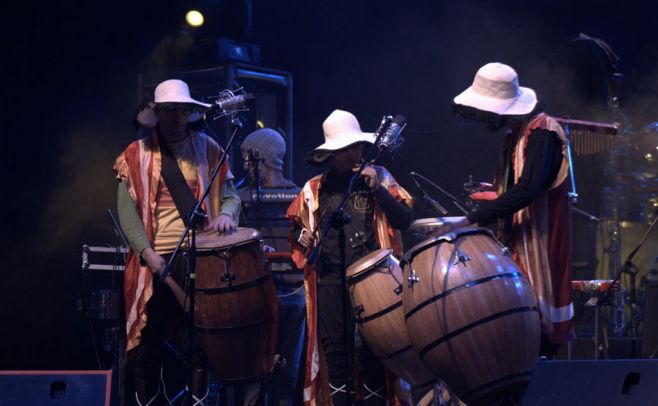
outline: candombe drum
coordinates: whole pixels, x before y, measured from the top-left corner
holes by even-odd
[[[358,260],[347,269],[347,283],[356,321],[360,332],[372,352],[394,373],[415,387],[423,387],[434,383],[436,379],[420,359],[412,347],[405,324],[402,303],[402,273],[397,260],[390,249],[379,249]]]
[[[259,231],[247,228],[239,228],[234,233],[210,238],[197,238],[197,247],[194,325],[196,334],[204,351],[218,376],[219,380],[229,384],[244,383],[261,379],[273,368],[276,334],[277,303],[275,287],[262,250]]]
[[[526,386],[539,355],[540,333],[539,314],[535,295],[526,277],[509,256],[508,250],[494,238],[490,231],[479,228],[463,228],[447,234],[425,240],[408,251],[401,262],[405,280],[403,296],[405,319],[411,342],[422,360],[467,405],[482,405],[516,392]]]

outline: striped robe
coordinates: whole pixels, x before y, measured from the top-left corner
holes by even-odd
[[[574,314],[571,296],[570,216],[568,198],[568,161],[566,149],[566,137],[563,129],[555,119],[543,113],[535,117],[522,129],[512,153],[511,162],[514,173],[514,183],[517,183],[525,164],[525,149],[533,129],[543,129],[555,132],[562,142],[562,161],[560,169],[553,183],[528,206],[514,213],[510,235],[510,245],[512,257],[528,277],[537,295],[540,309],[542,331],[553,343],[560,344],[570,340],[573,335],[572,321]],[[511,164],[503,161],[496,183],[499,189],[498,194],[502,194],[503,176],[503,166]]]
[[[113,168],[118,179],[125,182],[129,193],[136,205],[138,213],[144,225],[149,242],[153,244],[156,223],[155,212],[157,204],[156,197],[161,176],[161,157],[155,129],[151,135],[131,143],[117,158]],[[146,305],[153,293],[153,275],[147,267],[140,264],[139,255],[131,249],[128,253],[124,276],[124,292],[127,341],[126,352],[140,345],[141,331],[146,325],[148,318],[146,311]],[[216,142],[203,133],[191,132],[192,145],[197,163],[198,186],[196,199],[198,200],[209,181],[210,176],[221,156],[222,150]],[[208,196],[203,203],[203,210],[213,219],[220,212],[221,190],[228,171],[228,164],[226,161],[220,170]]]
[[[307,263],[305,249],[294,240],[293,236],[295,227],[293,227],[290,234],[289,241],[291,246],[292,258],[297,267],[304,270],[304,280],[306,295],[307,328],[305,376],[304,380],[303,399],[305,405],[331,404],[328,388],[328,376],[325,365],[321,365],[320,359],[322,355],[320,350],[317,333],[317,303],[316,299],[317,271],[316,267]],[[287,216],[296,226],[315,231],[320,220],[319,215],[319,193],[326,174],[322,174],[310,179],[304,186],[302,190],[288,208]],[[380,248],[390,248],[399,258],[402,254],[402,242],[400,232],[392,227],[386,217],[381,207],[375,204],[374,217],[374,226],[376,239]],[[411,206],[413,202],[409,193],[400,186],[386,169],[382,167],[375,166],[382,185],[399,201],[404,201],[407,205]],[[321,225],[315,234],[316,239],[321,232]]]

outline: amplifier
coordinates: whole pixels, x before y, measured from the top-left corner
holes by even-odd
[[[291,252],[272,252],[266,254],[271,272],[277,274],[277,273],[284,274],[295,273],[299,274],[303,274],[303,270],[297,268],[291,258]]]
[[[128,251],[128,248],[116,246],[90,246],[85,243],[82,247],[82,269],[86,271],[88,270],[95,271],[124,271],[125,255]]]

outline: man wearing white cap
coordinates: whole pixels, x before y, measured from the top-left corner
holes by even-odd
[[[241,145],[241,151],[244,162],[249,163],[250,154],[258,154],[261,160],[260,170],[261,186],[268,188],[296,188],[297,186],[283,175],[283,161],[286,151],[286,144],[284,138],[276,130],[269,128],[260,128],[249,134],[244,140]],[[247,165],[251,181],[255,181],[255,174],[252,173],[254,165]]]
[[[287,239],[290,223],[284,218],[287,207],[301,189],[283,174],[284,157],[286,152],[286,143],[283,136],[277,131],[271,128],[260,128],[250,133],[241,143],[241,154],[248,173],[249,185],[239,191],[243,205],[243,222],[260,230],[266,250],[278,251],[282,254],[289,251]],[[301,363],[304,345],[305,317],[305,295],[303,287],[303,275],[296,272],[273,272],[272,276],[277,290],[278,306],[278,318],[276,350],[279,358],[268,382],[267,399],[269,404],[278,405],[299,404],[301,399],[300,390],[302,383]],[[276,192],[279,196],[276,202],[269,202],[265,221],[261,221],[262,214],[254,195],[259,180],[262,192]]]
[[[309,180],[288,210],[287,216],[293,223],[290,239],[293,259],[298,267],[304,269],[307,309],[307,330],[306,371],[303,394],[305,404],[328,402],[330,396],[334,404],[344,404],[345,349],[341,286],[342,271],[340,265],[340,253],[337,230],[332,228],[322,243],[322,249],[313,266],[307,263],[306,253],[316,244],[321,232],[323,220],[330,216],[340,203],[353,174],[358,168],[364,148],[375,142],[373,134],[363,133],[355,116],[346,111],[334,110],[323,123],[325,142],[308,155],[310,161],[318,163],[332,158],[334,164],[328,171]],[[399,231],[407,228],[412,221],[411,197],[395,180],[385,168],[369,165],[355,183],[345,208],[352,220],[344,227],[347,243],[345,249],[347,266],[371,252],[380,248],[392,248],[396,255],[402,255],[401,239]],[[355,359],[366,357],[368,353],[363,346],[355,352]],[[357,400],[363,388],[355,387]],[[348,332],[354,328],[352,319]],[[327,382],[332,388],[320,385]],[[383,373],[383,367],[377,369]]]
[[[568,193],[568,163],[565,132],[557,121],[543,112],[533,89],[519,86],[517,74],[512,67],[499,63],[488,63],[478,70],[472,85],[454,99],[454,111],[465,118],[486,123],[492,132],[505,126],[509,128],[505,135],[494,191],[473,193],[472,199],[483,200],[477,210],[468,214],[466,220],[450,227],[464,226],[469,224],[486,225],[498,220],[501,240],[511,249],[513,258],[528,276],[538,296],[542,330],[542,355],[552,356],[558,346],[572,338],[571,267]]]
[[[188,221],[188,215],[209,183],[209,179],[223,152],[216,142],[204,134],[191,130],[188,124],[201,118],[209,105],[191,98],[187,84],[179,80],[167,80],[155,87],[155,100],[138,114],[137,119],[142,126],[154,128],[149,135],[130,144],[117,158],[114,167],[118,181],[118,211],[120,223],[132,248],[128,254],[124,276],[127,342],[126,351],[133,368],[136,403],[140,405],[161,403],[159,383],[163,346],[167,326],[182,315],[182,308],[178,306],[175,296],[181,292],[174,279],[181,285],[186,272],[186,265],[181,255],[172,268],[166,286],[157,282]],[[202,208],[207,217],[197,228],[204,233],[226,233],[236,227],[240,211],[240,201],[232,184],[232,176],[228,164],[224,163],[211,187],[210,195],[203,201]],[[206,360],[196,340],[188,346],[194,371],[190,396],[196,403],[206,394]]]

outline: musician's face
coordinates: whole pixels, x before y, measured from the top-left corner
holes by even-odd
[[[358,143],[338,151],[334,152],[334,165],[339,172],[345,172],[349,171],[356,165],[360,162],[362,155],[364,147],[364,143]]]
[[[189,118],[192,112],[193,108],[188,105],[180,103],[167,103],[167,104],[156,105],[155,111],[162,133],[166,136],[172,134],[179,134],[185,131],[187,127]]]

